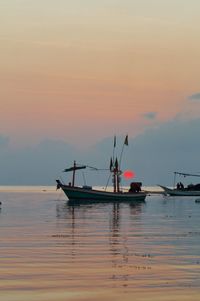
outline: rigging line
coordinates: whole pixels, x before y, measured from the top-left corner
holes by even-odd
[[[86,165],[86,167],[87,167],[94,170],[98,170],[98,168],[92,166]]]
[[[106,168],[98,168],[86,165],[88,167],[93,171],[107,171],[110,169]]]
[[[94,171],[107,171],[111,169],[106,168],[108,169],[97,169]]]
[[[107,188],[110,180],[111,174],[111,172],[110,174],[107,181],[105,188],[106,191]]]
[[[122,150],[120,155],[119,166],[119,170],[121,166],[122,156],[124,150],[124,146],[127,145],[128,147],[128,134],[127,134],[124,141],[122,148]]]
[[[114,159],[115,154],[116,142],[116,134],[114,137],[113,151],[113,162],[114,164],[114,160],[115,158]]]
[[[84,165],[87,167],[91,169],[92,170],[98,171],[101,170],[110,170],[108,168],[106,169],[102,169],[88,165]]]
[[[86,180],[84,172],[82,172],[83,179],[84,183],[85,186],[86,184]]]
[[[64,184],[65,183],[60,175],[59,179],[60,178],[62,183]]]
[[[125,144],[123,142],[122,150],[120,155],[119,166],[119,170],[121,167],[122,155],[124,150],[124,146]]]

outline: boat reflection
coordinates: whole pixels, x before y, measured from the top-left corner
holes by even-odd
[[[86,205],[103,204],[118,204],[123,203],[135,206],[136,205],[140,204],[145,203],[145,200],[139,200],[135,201],[131,200],[127,200],[121,199],[123,200],[117,200],[115,201],[107,199],[99,201],[99,200],[92,199],[90,200],[77,200],[79,199],[71,200],[73,199],[69,200],[67,204],[70,206],[78,206],[82,205],[82,206]]]
[[[82,202],[77,203],[73,202],[69,202],[67,203],[61,203],[57,204],[56,209],[57,224],[60,229],[64,228],[68,233],[67,237],[72,237],[72,245],[80,244],[83,239],[83,235],[85,240],[87,239],[87,235],[91,237],[91,235],[96,235],[96,229],[99,229],[98,235],[104,236],[105,243],[110,245],[110,254],[114,255],[121,253],[122,250],[118,250],[118,245],[125,250],[127,249],[125,245],[127,233],[125,228],[128,227],[134,229],[133,220],[137,221],[139,216],[141,215],[143,206],[145,202],[136,203],[130,202],[110,202],[108,203]],[[125,223],[132,223],[128,225]]]
[[[120,217],[120,208],[126,206],[126,208],[129,207],[130,211],[130,215],[137,215],[141,213],[143,205],[147,202],[144,201],[140,202],[125,201],[121,202],[120,201],[112,202],[114,201],[104,202],[96,202],[92,200],[87,202],[85,201],[81,202],[76,200],[75,202],[73,201],[67,201],[69,202],[62,204],[64,203],[57,204],[56,209],[56,217],[59,219],[67,218],[70,216],[75,220],[76,218],[75,213],[88,213],[86,212],[91,213],[88,211],[92,209],[95,210],[99,208],[108,209],[112,208],[113,223],[117,225],[118,225]]]
[[[132,247],[130,250],[130,235],[131,229],[136,232],[136,225],[130,224],[128,222],[133,220],[137,221],[142,212],[143,204],[137,204],[129,203],[129,210],[130,220],[129,218],[124,222],[124,216],[128,217],[127,208],[122,204],[116,203],[118,204],[113,204],[112,213],[110,217],[109,238],[109,248],[110,258],[113,274],[112,272],[111,279],[113,282],[113,287],[118,287],[119,281],[123,287],[127,287],[129,283],[129,274],[127,273],[127,269],[129,265],[129,260],[132,255]]]
[[[145,202],[140,203],[126,202],[120,202],[98,203],[91,202],[87,203],[71,203],[73,202],[64,203],[58,202],[56,209],[58,236],[57,242],[59,246],[63,245],[66,251],[66,260],[68,257],[74,268],[81,264],[85,267],[87,275],[94,269],[100,269],[105,264],[105,277],[111,284],[113,288],[119,285],[124,287],[128,287],[131,279],[130,264],[134,260],[133,249],[136,242],[138,230],[138,222],[142,214]]]

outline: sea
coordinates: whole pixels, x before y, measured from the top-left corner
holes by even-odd
[[[105,203],[69,204],[62,191],[53,186],[36,186],[22,187],[0,186],[0,301],[9,301],[115,301],[200,301],[200,203],[196,197],[168,197],[158,193],[154,194],[155,188],[148,195],[145,202],[137,204],[129,202],[123,203]]]

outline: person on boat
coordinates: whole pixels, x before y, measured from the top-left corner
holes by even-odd
[[[178,182],[177,185],[177,190],[185,189],[184,188],[184,186],[182,182]]]
[[[180,189],[184,189],[184,186],[182,182],[180,182]]]

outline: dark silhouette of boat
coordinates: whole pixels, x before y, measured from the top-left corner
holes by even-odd
[[[184,186],[181,181],[176,184],[176,175],[178,175],[186,177],[200,177],[200,174],[185,173],[179,172],[174,172],[174,187],[173,189],[162,185],[159,185],[164,191],[165,194],[172,196],[200,196],[200,183],[196,184],[190,184],[184,187]]]
[[[120,201],[128,201],[139,202],[144,201],[146,197],[146,193],[142,189],[142,182],[133,182],[130,184],[130,188],[128,192],[124,192],[120,186],[120,179],[122,172],[120,168],[121,159],[123,151],[123,147],[122,150],[119,163],[118,164],[118,159],[113,156],[110,161],[110,171],[112,175],[113,185],[113,191],[100,190],[94,189],[90,186],[85,185],[83,186],[75,186],[75,171],[80,170],[87,168],[87,165],[78,165],[75,160],[73,166],[64,170],[64,172],[72,172],[72,181],[67,184],[62,183],[60,180],[56,180],[57,184],[57,189],[61,188],[67,197],[71,201],[95,201],[99,202]],[[128,135],[127,135],[124,142],[123,146],[128,144]],[[114,148],[116,144],[116,138],[114,138]]]

